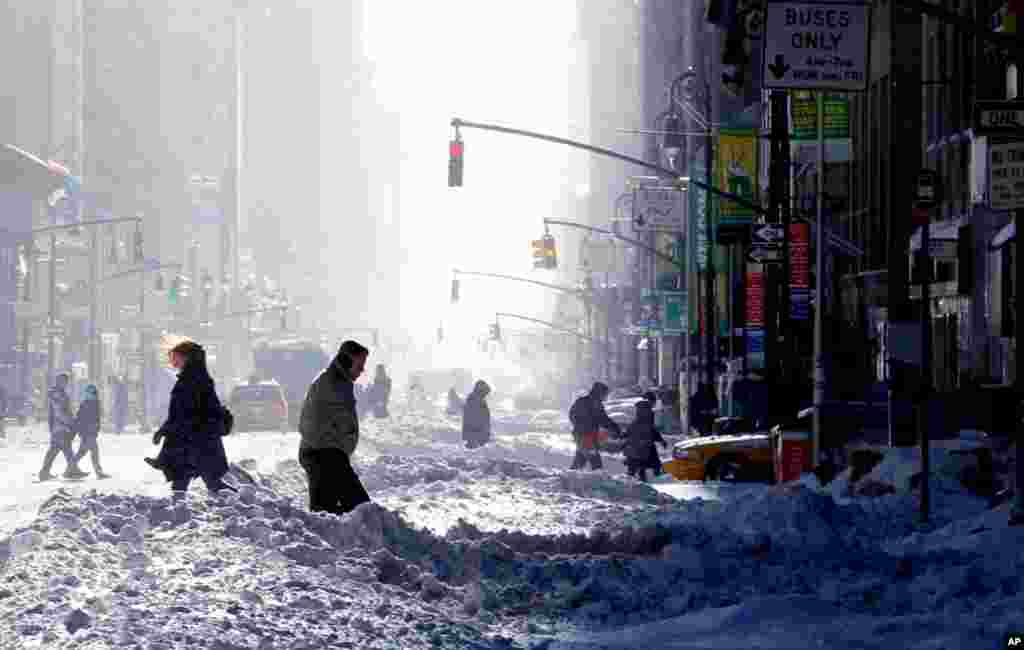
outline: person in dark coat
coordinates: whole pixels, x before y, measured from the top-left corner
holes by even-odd
[[[688,406],[692,409],[691,426],[697,430],[700,435],[712,435],[714,423],[718,413],[718,400],[713,386],[709,383],[701,382],[698,387]]]
[[[91,384],[85,387],[83,400],[79,406],[73,426],[81,441],[78,451],[74,454],[74,461],[77,465],[86,454],[90,454],[95,476],[100,479],[111,478],[102,469],[98,445],[98,438],[102,415],[102,411],[97,387]]]
[[[491,419],[489,407],[485,400],[491,390],[490,386],[483,380],[478,380],[474,386],[473,390],[466,398],[463,411],[462,436],[467,448],[472,449],[482,446],[491,440]]]
[[[205,349],[191,340],[185,340],[173,347],[168,353],[170,365],[180,372],[171,393],[168,418],[153,436],[153,444],[165,443],[156,459],[145,458],[150,465],[162,471],[169,482],[176,498],[182,498],[192,480],[201,477],[210,493],[224,490],[237,491],[223,480],[229,469],[222,437],[227,434],[227,414],[216,393],[214,382],[207,369]]]
[[[610,432],[616,437],[621,437],[621,427],[606,414],[603,403],[610,391],[607,385],[601,382],[595,382],[590,392],[576,400],[570,409],[569,418],[573,427],[573,434],[577,447],[574,459],[570,469],[581,469],[589,462],[592,469],[596,470],[604,467],[599,452],[600,439],[599,430],[603,428]]]
[[[313,382],[308,390],[302,407],[299,424],[300,436],[299,461],[307,475],[309,487],[309,507],[312,512],[322,511],[342,515],[371,500],[350,462],[359,442],[359,427],[354,390],[354,383],[364,371],[369,350],[357,342],[349,340],[342,344],[334,360]]]
[[[43,466],[39,473],[39,481],[51,480],[56,477],[50,473],[53,462],[58,454],[64,454],[67,467],[64,473],[64,478],[81,478],[88,475],[79,469],[74,457],[72,446],[74,435],[74,415],[72,411],[71,402],[67,389],[69,382],[69,376],[65,373],[61,373],[56,376],[55,384],[48,392],[47,396],[48,404],[48,417],[50,433],[49,447],[43,459]]]
[[[652,467],[652,457],[658,459],[657,464],[660,469],[660,460],[655,444],[668,445],[655,425],[654,411],[651,402],[644,400],[636,404],[636,416],[633,422],[628,426],[625,434],[627,439],[624,451],[627,469],[629,476],[639,476],[640,480],[646,482],[646,470]]]
[[[392,388],[392,379],[387,375],[385,366],[379,363],[376,367],[374,380],[367,391],[367,405],[373,412],[375,417],[380,418],[387,418],[389,415],[388,407]]]

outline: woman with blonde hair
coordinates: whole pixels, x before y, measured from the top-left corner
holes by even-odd
[[[144,459],[153,467],[163,471],[177,498],[183,495],[194,478],[202,478],[209,492],[236,489],[222,480],[229,470],[222,438],[230,429],[230,414],[221,404],[207,368],[205,351],[198,343],[183,337],[165,337],[161,347],[166,350],[168,361],[173,368],[180,372],[171,394],[168,419],[153,436],[153,444],[165,443],[156,459]]]

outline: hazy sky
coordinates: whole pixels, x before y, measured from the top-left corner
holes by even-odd
[[[447,151],[453,115],[475,121],[494,122],[565,135],[571,122],[569,80],[574,53],[575,1],[525,0],[514,3],[473,0],[445,0],[439,3],[375,0],[367,3],[364,30],[366,54],[376,65],[378,102],[400,112],[402,140],[401,241],[409,262],[401,270],[403,324],[421,337],[431,337],[442,319],[450,339],[462,341],[485,331],[496,309],[547,319],[552,296],[548,290],[504,281],[467,278],[462,284],[462,304],[449,306],[450,277],[453,268],[510,274],[551,281],[550,272],[532,270],[529,242],[543,234],[541,219],[547,216],[562,216],[565,195],[574,191],[568,180],[573,153],[558,146],[504,135],[470,130],[462,132],[466,144],[465,187],[456,190],[447,188]]]

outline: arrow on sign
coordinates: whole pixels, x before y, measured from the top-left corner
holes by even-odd
[[[775,62],[767,66],[776,79],[782,79],[791,68],[791,66],[785,63],[785,57],[782,53],[775,56]]]
[[[759,264],[780,263],[782,258],[782,251],[781,247],[769,247],[760,246],[752,247],[747,253],[747,257],[748,261]]]
[[[782,227],[769,224],[765,224],[757,227],[753,232],[753,239],[768,243],[772,243],[780,241],[783,239],[783,232]]]

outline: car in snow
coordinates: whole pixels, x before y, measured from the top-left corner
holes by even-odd
[[[673,446],[672,460],[663,464],[664,470],[678,480],[693,481],[761,481],[772,482],[774,477],[773,460],[773,438],[771,433],[759,432],[734,435],[715,435],[692,438],[678,442]]]
[[[289,430],[289,408],[282,386],[275,381],[236,385],[230,396],[228,406],[234,417],[234,432],[278,430],[286,434]]]

